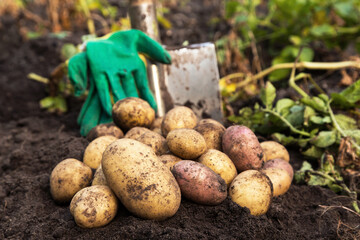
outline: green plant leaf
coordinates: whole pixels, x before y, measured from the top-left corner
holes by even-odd
[[[307,105],[313,108],[318,111],[325,112],[327,112],[327,108],[326,104],[321,98],[317,97],[313,97],[311,98],[301,98],[300,101],[306,105]]]
[[[341,129],[346,130],[353,129],[357,129],[357,124],[356,120],[350,117],[343,114],[338,114],[334,115],[335,119],[341,128]]]
[[[302,166],[300,169],[301,170],[296,171],[294,175],[294,179],[297,184],[301,183],[305,183],[306,181],[305,177],[306,175],[306,171],[313,170],[313,169],[310,163],[306,161],[303,161]]]
[[[290,109],[293,105],[294,107],[295,102],[291,99],[287,98],[282,98],[276,102],[275,109],[279,114],[283,116],[286,116],[290,113]]]
[[[43,108],[48,108],[54,105],[55,99],[54,101],[54,97],[48,96],[50,97],[46,97],[40,100],[40,107]]]
[[[328,24],[324,24],[320,25],[312,26],[310,29],[310,33],[315,37],[319,37],[319,38],[323,37],[327,37],[336,36],[336,31],[334,27]]]
[[[266,108],[271,109],[274,101],[276,97],[276,90],[275,88],[270,81],[267,81],[264,89],[263,87],[260,92],[260,98],[262,102]]]
[[[336,142],[337,136],[335,131],[321,131],[319,134],[310,140],[310,143],[320,148],[325,148],[330,146]]]
[[[74,44],[68,43],[67,43],[63,45],[61,49],[61,56],[63,60],[65,60],[69,59],[73,56],[78,53],[78,51]]]
[[[332,122],[331,118],[328,116],[323,117],[317,116],[311,116],[310,119],[311,122],[316,124],[321,125],[325,124],[330,123]]]
[[[324,150],[313,145],[314,146],[312,146],[305,151],[301,153],[303,154],[303,155],[310,158],[319,159],[322,155],[324,151]]]
[[[283,69],[281,70],[276,70],[270,73],[268,79],[273,82],[281,80],[289,76],[291,71],[290,69]],[[272,66],[273,66],[277,64],[289,62],[291,61],[291,59],[281,56],[277,56],[279,57],[275,57],[272,61]]]
[[[352,137],[357,144],[360,144],[360,129],[356,129],[352,130],[344,130],[345,134],[350,137]]]
[[[295,144],[297,143],[296,139],[292,136],[287,136],[283,134],[279,133],[273,133],[271,136],[273,140],[274,140],[281,143],[281,144],[285,146]]]
[[[303,125],[304,121],[304,111],[305,107],[300,105],[295,105],[291,107],[290,110],[291,113],[287,116],[286,115],[286,120],[287,120],[295,127],[299,127]]]
[[[342,91],[341,90],[340,95],[346,98],[349,103],[355,103],[359,101],[360,99],[360,79],[358,80]]]
[[[299,58],[300,61],[312,61],[314,56],[314,52],[311,48],[305,47],[304,47],[301,52]]]

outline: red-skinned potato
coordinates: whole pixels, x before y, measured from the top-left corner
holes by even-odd
[[[186,198],[200,204],[209,205],[217,205],[226,199],[227,195],[227,186],[225,182],[221,177],[208,167],[200,163],[194,161],[188,160],[184,160],[175,164],[171,170],[180,187],[182,195]]]
[[[235,125],[226,129],[224,135],[223,133],[222,142],[223,152],[227,154],[234,163],[238,171],[241,172],[247,170],[254,169],[256,170],[261,168],[264,164],[263,157],[263,151],[257,138],[255,134],[248,127],[239,125]]]

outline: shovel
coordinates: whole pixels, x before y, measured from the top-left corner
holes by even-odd
[[[158,107],[158,116],[161,117],[168,111],[175,106],[186,106],[192,109],[199,118],[211,118],[216,120],[222,122],[223,118],[219,86],[219,74],[214,43],[205,43],[195,44],[184,47],[165,47],[172,57],[172,65],[164,65],[148,61],[147,68],[150,87],[154,94]],[[152,0],[130,0],[129,14],[132,28],[137,29],[142,31],[155,40],[160,42],[159,31],[156,15],[156,7]]]

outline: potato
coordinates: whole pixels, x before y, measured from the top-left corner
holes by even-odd
[[[100,166],[96,169],[92,182],[91,186],[98,185],[108,185],[104,174],[102,170],[102,167],[100,163]]]
[[[95,139],[91,142],[89,144],[86,148],[84,152],[83,161],[84,163],[93,169],[97,169],[99,167],[101,163],[102,155],[108,145],[118,139],[119,138],[117,138],[113,136],[102,136]]]
[[[265,162],[263,169],[274,168],[279,168],[285,170],[289,175],[292,180],[293,178],[294,173],[293,168],[290,163],[285,160],[277,158]]]
[[[182,195],[186,198],[200,204],[209,205],[217,205],[226,199],[227,195],[227,186],[225,182],[221,177],[208,167],[198,162],[193,161],[189,160],[184,160],[175,164],[172,170],[172,172],[176,179],[180,187]]]
[[[151,130],[162,135],[161,129],[161,125],[163,120],[163,117],[157,117],[153,122],[150,128],[150,130]]]
[[[278,196],[282,195],[287,192],[290,187],[292,180],[286,170],[278,168],[269,168],[267,169],[263,169],[262,172],[267,175],[270,179],[272,183],[273,187],[273,196]]]
[[[183,159],[194,159],[198,157],[204,153],[207,149],[205,140],[203,136],[198,132],[192,129],[182,128],[184,129],[174,129],[167,135],[166,140],[168,146],[171,152],[177,156]]]
[[[260,144],[263,150],[265,157],[264,156],[264,161],[268,161],[276,158],[280,158],[283,159],[288,162],[290,161],[290,157],[288,152],[286,148],[281,144],[277,142],[273,141],[263,141],[265,142],[261,142]]]
[[[91,228],[100,227],[105,225],[109,223],[116,215],[118,207],[118,200],[114,194],[108,186],[100,185],[93,186],[87,187],[77,192],[71,201],[70,206],[70,211],[74,218],[77,225],[84,228]]]
[[[218,150],[214,149],[209,149],[199,158],[198,162],[203,164],[211,169],[226,181],[227,186],[229,186],[233,180],[237,175],[237,171],[235,166],[234,164],[228,156],[224,153]]]
[[[182,159],[175,156],[176,155],[169,154],[165,154],[160,156],[159,157],[160,161],[166,165],[171,171],[173,167],[177,162],[178,162],[182,160]]]
[[[216,121],[211,119],[212,121],[206,120],[208,121],[201,120],[194,129],[195,130],[202,134],[205,139],[206,143],[208,149],[216,149],[220,151],[222,151],[222,137],[225,131],[225,127],[220,123]]]
[[[52,197],[56,202],[61,203],[66,203],[70,202],[73,196],[81,189],[90,185],[92,177],[92,169],[82,162],[76,159],[72,158],[68,158],[58,163],[52,171],[50,177],[50,190]]]
[[[139,137],[146,132],[150,132],[152,131],[147,128],[143,127],[135,127],[131,128],[125,135],[124,138],[128,138],[136,140]]]
[[[151,107],[148,102],[139,98],[129,97],[118,101],[113,105],[112,112],[113,121],[117,126],[126,131],[136,126],[149,128],[153,122],[155,118],[155,111]]]
[[[102,165],[103,172],[110,187],[128,210],[137,216],[146,219],[163,220],[172,216],[176,213],[180,205],[181,199],[181,191],[174,177],[168,167],[161,162],[155,153],[152,148],[138,141],[132,139],[122,138],[110,144],[103,154]]]
[[[214,124],[220,127],[220,128],[224,128],[225,130],[225,128],[221,122],[220,124],[220,122],[210,118],[204,118],[206,119],[201,119],[198,123],[198,125],[206,124],[211,123],[209,124]]]
[[[165,136],[166,137],[168,133],[172,130],[182,128],[188,128],[192,129],[193,128],[197,125],[198,119],[193,110],[187,107],[183,106],[177,106],[166,113],[162,122],[161,128],[163,136]]]
[[[236,203],[242,207],[247,207],[250,211],[251,214],[256,216],[264,214],[267,212],[270,206],[273,193],[273,189],[272,184],[269,178],[264,174],[257,170],[246,170],[237,175],[231,184],[229,188],[229,195],[232,201]]]
[[[162,155],[168,152],[170,152],[169,151],[166,140],[163,136],[157,133],[152,131],[149,131],[142,134],[142,135],[135,139],[136,140],[141,142],[149,146],[155,151],[156,155]]]
[[[236,167],[239,172],[252,169],[256,170],[261,168],[264,163],[263,158],[264,154],[259,142],[255,134],[249,128],[245,126],[236,125],[230,127],[226,129],[223,135],[222,142],[223,152],[229,156],[234,163]]]
[[[123,131],[113,123],[108,123],[104,124],[100,124],[96,126],[90,130],[86,137],[89,142],[93,141],[94,139],[99,137],[102,136],[106,136],[108,135],[113,136],[117,138],[122,138],[124,135]]]

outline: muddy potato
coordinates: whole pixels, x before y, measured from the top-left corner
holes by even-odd
[[[137,138],[135,140],[139,141],[149,146],[155,151],[156,155],[162,155],[168,152],[169,152],[168,145],[167,147],[166,139],[161,135],[155,132],[151,131],[147,131]]]
[[[265,162],[263,169],[274,168],[279,168],[285,170],[289,175],[292,180],[293,178],[294,173],[293,168],[290,163],[285,160],[277,158]]]
[[[108,145],[118,139],[119,138],[117,138],[113,136],[102,136],[95,139],[91,142],[89,144],[86,148],[84,152],[83,161],[84,163],[93,169],[97,169],[99,167],[101,163],[102,155]]]
[[[210,119],[211,121],[203,119],[197,125],[194,129],[195,130],[202,134],[205,139],[206,143],[208,149],[216,149],[220,151],[222,151],[222,137],[225,131],[225,127],[220,123],[214,120]]]
[[[94,176],[92,182],[92,186],[97,185],[108,185],[104,174],[102,170],[102,168],[101,163],[100,165],[96,170],[94,174]]]
[[[151,130],[161,135],[162,135],[161,126],[163,119],[163,117],[157,117],[153,122],[153,123],[150,128],[150,130]]]
[[[198,157],[204,153],[207,149],[205,140],[203,136],[198,132],[192,129],[182,128],[184,129],[174,129],[167,135],[166,140],[168,146],[171,152],[177,156],[183,159],[194,159]]]
[[[90,130],[86,137],[88,141],[92,141],[96,138],[100,137],[101,136],[106,136],[108,135],[113,136],[117,138],[122,138],[124,135],[123,131],[113,123],[108,123],[104,124],[100,124],[96,126]]]
[[[125,135],[124,138],[134,139],[135,140],[143,134],[147,132],[151,132],[152,131],[147,128],[143,127],[135,127],[131,128]]]
[[[161,128],[163,136],[165,136],[166,137],[168,133],[172,130],[182,128],[187,128],[191,129],[195,127],[197,125],[198,119],[193,110],[187,107],[183,106],[177,106],[166,113],[162,122]]]
[[[56,202],[61,203],[66,203],[70,202],[73,196],[81,189],[90,185],[92,177],[92,169],[82,162],[76,159],[68,158],[58,163],[52,171],[50,177],[50,190],[52,197]]]
[[[114,194],[108,186],[101,185],[97,185],[84,188],[75,194],[71,201],[70,206],[70,211],[74,218],[77,225],[84,228],[91,228],[100,227],[105,225],[109,223],[115,216],[117,212],[118,206],[118,200]]]
[[[118,126],[125,131],[137,126],[140,127],[144,127],[149,128],[153,122],[155,118],[155,111],[151,107],[148,102],[139,98],[130,97],[117,101],[113,106],[112,111],[112,115],[114,123]]]
[[[186,198],[200,204],[209,205],[217,205],[226,199],[227,195],[227,186],[225,182],[221,177],[208,167],[198,162],[193,161],[189,160],[184,160],[177,163],[173,166],[172,172],[176,179],[180,187],[182,195]]]
[[[273,141],[263,141],[265,142],[261,142],[260,144],[263,150],[265,157],[264,156],[264,161],[268,161],[276,158],[280,158],[283,159],[288,162],[290,161],[290,157],[288,152],[286,148],[281,144],[277,142]]]
[[[102,168],[108,184],[127,209],[137,216],[146,219],[163,220],[172,216],[176,213],[180,205],[181,199],[181,191],[174,177],[168,167],[161,162],[155,153],[152,148],[136,140],[123,138],[116,141],[109,145],[103,155],[102,164]]]
[[[286,193],[290,187],[292,180],[286,170],[278,168],[266,168],[268,169],[263,169],[262,172],[267,175],[270,179],[272,183],[273,187],[273,196],[278,196],[282,195]]]
[[[177,162],[178,162],[182,160],[181,158],[174,156],[176,155],[169,154],[165,154],[160,156],[159,157],[160,161],[166,165],[171,171],[173,167]]]
[[[263,151],[257,138],[255,134],[248,127],[239,125],[228,127],[223,135],[222,142],[223,152],[229,156],[234,163],[236,167],[239,172],[252,169],[259,169],[264,165],[263,156]]]
[[[264,174],[257,170],[246,170],[237,175],[238,176],[234,179],[229,188],[229,195],[232,201],[236,203],[242,207],[246,207],[249,209],[251,214],[256,216],[264,214],[267,212],[270,206],[273,193],[272,183],[268,177]]]
[[[237,175],[237,171],[235,166],[234,164],[228,156],[224,153],[218,150],[214,149],[209,149],[203,155],[202,154],[198,160],[198,161],[211,169],[226,181],[227,186],[229,186],[233,180]]]

